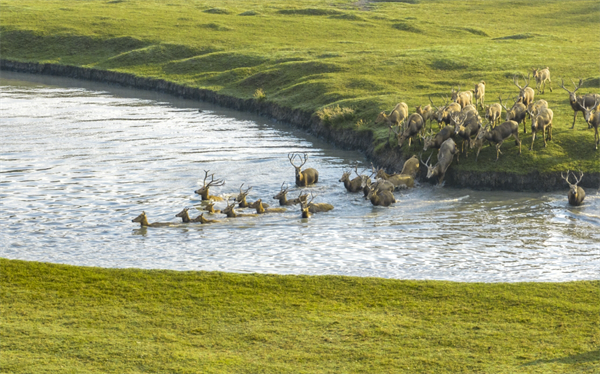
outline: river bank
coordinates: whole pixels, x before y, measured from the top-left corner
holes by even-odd
[[[307,111],[287,108],[278,104],[254,98],[242,99],[205,89],[190,87],[161,79],[142,77],[132,74],[81,67],[47,63],[23,62],[0,59],[0,70],[68,77],[121,85],[133,88],[163,92],[187,99],[198,100],[241,111],[256,113],[274,120],[300,128],[339,147],[360,151],[376,165],[392,172],[400,172],[406,156],[395,148],[387,147],[376,152],[373,141],[373,133],[369,130],[359,131],[327,125],[316,115]],[[532,172],[524,174],[501,172],[483,172],[463,170],[457,170],[451,167],[446,174],[446,186],[487,190],[532,191],[551,191],[569,188],[561,176],[561,172],[549,173]],[[600,173],[587,173],[579,186],[595,189],[600,188]],[[425,183],[426,169],[422,167],[419,179]]]

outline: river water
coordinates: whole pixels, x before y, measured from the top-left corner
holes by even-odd
[[[395,193],[398,202],[389,208],[374,207],[360,195],[347,193],[339,180],[341,173],[356,164],[368,166],[361,153],[337,149],[307,134],[260,117],[166,95],[77,80],[2,72],[0,83],[0,257],[99,267],[221,271],[319,275],[328,274],[409,279],[429,279],[477,282],[562,281],[600,279],[600,194],[589,190],[583,207],[569,207],[565,191],[546,193],[487,192],[426,185]],[[151,222],[181,222],[173,216],[187,206],[197,216],[201,201],[194,191],[201,186],[205,169],[227,182],[223,187],[211,188],[211,195],[236,196],[242,183],[253,188],[247,200],[261,198],[275,206],[273,198],[284,181],[290,184],[289,198],[295,197],[294,172],[286,156],[290,152],[308,152],[308,166],[319,170],[320,182],[307,190],[316,194],[315,201],[333,203],[335,210],[301,219],[298,205],[285,212],[229,220],[218,214],[210,218],[223,220],[212,225],[184,224],[163,228],[142,228],[131,220],[145,210]]]

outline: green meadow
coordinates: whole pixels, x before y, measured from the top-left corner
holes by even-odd
[[[122,269],[102,269],[0,259],[0,373],[15,373],[347,373],[598,373],[600,369],[600,285],[598,281],[498,284],[398,280],[333,276],[290,276]]]
[[[372,138],[376,153],[388,150],[394,145],[387,138],[388,128],[374,121],[380,111],[389,111],[400,101],[407,102],[412,113],[417,105],[427,105],[430,97],[440,107],[453,86],[471,90],[476,82],[486,80],[486,103],[497,102],[499,94],[508,101],[519,92],[512,82],[513,75],[526,75],[535,67],[550,67],[553,91],[535,95],[546,100],[554,111],[553,138],[546,149],[539,138],[530,152],[531,130],[523,136],[523,153],[519,156],[512,140],[505,143],[500,161],[496,162],[494,147],[484,147],[477,164],[472,156],[452,166],[461,170],[510,172],[520,174],[533,171],[550,172],[581,169],[585,172],[600,172],[599,151],[594,150],[594,131],[588,129],[580,112],[574,130],[570,129],[573,119],[567,92],[560,88],[561,77],[568,89],[573,90],[571,79],[585,82],[577,94],[599,92],[600,78],[598,59],[600,48],[597,36],[600,23],[600,8],[597,1],[500,0],[496,1],[408,0],[393,1],[229,0],[172,0],[168,1],[112,0],[66,1],[62,0],[0,0],[0,25],[1,55],[4,59],[74,65],[159,78],[240,98],[255,98],[320,115],[327,126],[343,129],[351,128]],[[408,154],[418,153],[422,147],[415,145],[402,151]]]

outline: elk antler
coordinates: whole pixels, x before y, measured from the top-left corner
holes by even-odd
[[[576,89],[572,92],[575,93],[582,85],[583,81],[580,77],[579,84],[577,85],[575,84],[571,78],[572,85],[573,84],[575,88]]]
[[[429,95],[429,100],[432,106],[433,107],[437,110],[439,110],[439,109],[433,102],[430,96]]]
[[[300,166],[296,166],[292,160],[296,158],[294,157],[298,157],[302,160],[301,156],[299,154],[293,153],[288,154],[288,159],[289,159],[291,164],[296,168],[301,168],[307,161],[307,159],[308,157],[306,152],[304,152],[304,161],[302,162]]]
[[[580,170],[579,169],[580,175],[580,176],[578,179],[575,175],[575,173],[573,173],[574,177],[576,178],[576,182],[573,184],[577,185],[581,180],[583,176],[583,172]]]
[[[518,79],[516,73],[513,77],[513,84],[517,86],[520,90],[524,90],[523,89],[518,83]]]
[[[426,162],[423,162],[422,159],[422,153],[420,153],[419,156],[419,158],[421,162],[422,163],[427,167],[429,168],[430,166],[428,163],[430,158],[433,153],[431,154],[430,155]]]
[[[561,173],[561,177],[570,185],[568,186],[572,186],[572,185],[569,181],[569,176],[570,170],[567,170],[567,174],[566,177],[564,176],[562,172]]]
[[[506,111],[510,111],[509,110],[502,102],[501,95],[499,95],[500,106],[501,105]]]

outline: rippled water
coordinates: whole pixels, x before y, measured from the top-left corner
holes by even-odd
[[[339,150],[301,132],[263,118],[168,96],[82,81],[2,72],[0,83],[0,215],[0,257],[104,267],[124,267],[292,274],[334,274],[411,279],[439,279],[459,281],[561,281],[600,278],[600,200],[598,191],[587,191],[586,205],[575,208],[567,205],[566,190],[556,193],[485,192],[425,185],[395,193],[398,202],[390,208],[373,207],[359,195],[348,194],[338,181],[343,171],[356,163],[367,166],[360,153]],[[201,185],[205,169],[227,182],[210,192],[224,197],[236,195],[241,184],[254,187],[248,200],[260,198],[276,206],[273,198],[284,181],[291,185],[289,198],[298,194],[287,152],[309,152],[308,166],[319,169],[321,183],[309,189],[318,195],[314,202],[331,202],[336,209],[302,220],[297,206],[284,213],[228,220],[217,214],[224,222],[212,225],[182,224],[174,227],[142,229],[130,220],[145,210],[151,221],[178,222],[174,215],[185,207],[200,207],[201,200],[192,192]]]

